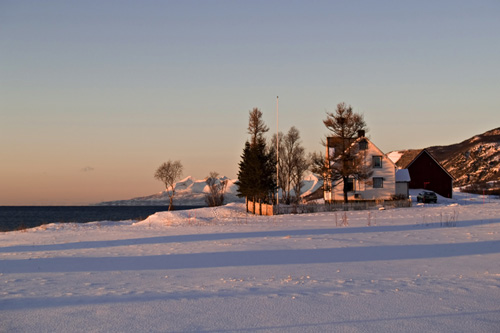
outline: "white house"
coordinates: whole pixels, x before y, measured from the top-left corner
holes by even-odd
[[[393,199],[396,194],[396,165],[377,147],[361,132],[359,137],[351,142],[348,149],[354,150],[357,161],[366,170],[365,175],[365,179],[355,179],[356,177],[349,178],[349,185],[348,200],[388,200]],[[335,181],[331,181],[325,186],[324,199],[328,201],[340,201],[344,200],[344,188],[343,179]],[[339,146],[339,140],[335,138],[328,138],[326,156],[332,167],[336,162],[335,157],[339,155],[334,152]]]

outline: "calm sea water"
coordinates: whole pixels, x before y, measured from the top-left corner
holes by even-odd
[[[0,231],[10,231],[22,228],[32,228],[44,224],[58,222],[66,223],[71,222],[83,223],[87,222],[100,221],[140,220],[160,211],[167,211],[169,206],[0,206]],[[175,206],[176,210],[199,208],[201,206]]]

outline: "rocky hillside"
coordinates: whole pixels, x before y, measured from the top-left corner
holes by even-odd
[[[500,180],[500,127],[468,139],[460,143],[444,146],[434,146],[426,148],[454,177],[456,186],[462,186]],[[407,150],[389,154],[398,157],[396,163],[399,167],[405,168],[421,150]]]

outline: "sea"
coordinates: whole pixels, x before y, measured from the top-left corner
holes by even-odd
[[[0,206],[0,232],[4,232],[36,227],[44,224],[53,223],[82,223],[100,221],[142,220],[157,212],[168,210],[168,206]],[[198,208],[203,206],[175,206],[175,210],[182,210]]]

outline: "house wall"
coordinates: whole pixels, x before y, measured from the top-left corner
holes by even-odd
[[[427,189],[435,192],[450,199],[452,196],[453,179],[443,170],[441,166],[437,164],[431,156],[424,152],[417,157],[408,167],[411,179],[409,186],[412,189]]]
[[[395,172],[395,168],[393,163],[384,155],[382,155],[382,168],[374,168],[373,173],[370,179],[361,182],[360,186],[356,188],[356,192],[360,193],[361,197],[360,199],[367,200],[385,199],[387,200],[392,199],[396,192]],[[383,188],[373,188],[372,177],[383,177]]]
[[[396,182],[396,195],[403,195],[407,198],[409,198],[409,183],[407,182]]]
[[[366,151],[365,163],[372,165],[372,156],[382,156],[382,168],[372,168],[373,173],[369,179],[362,181],[355,181],[354,186],[354,191],[348,193],[348,200],[378,200],[382,199],[387,200],[392,199],[396,192],[395,170],[395,166],[393,162],[374,145],[368,140],[368,147]],[[344,199],[343,194],[343,183],[340,179],[336,184],[332,184],[332,188],[331,193],[325,193],[325,200],[340,201]],[[373,188],[372,177],[383,177],[383,188]]]

